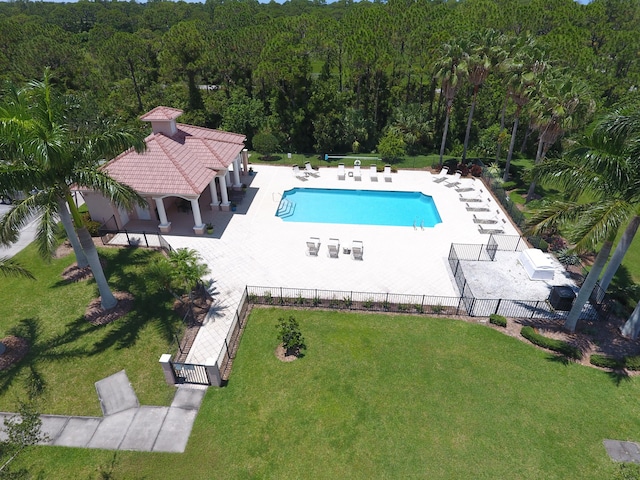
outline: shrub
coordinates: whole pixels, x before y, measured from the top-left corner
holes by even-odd
[[[93,221],[88,213],[84,213],[82,216],[83,223],[92,237],[96,237],[99,236],[99,229],[102,223],[95,221]]]
[[[517,187],[517,183],[514,181],[508,181],[502,183],[502,188],[506,191],[512,190],[516,188]]]
[[[262,132],[255,135],[252,141],[254,149],[265,156],[268,157],[273,153],[277,151],[279,147],[277,138],[272,134],[268,132]]]
[[[624,360],[617,359],[603,355],[593,354],[590,358],[590,362],[592,365],[604,368],[617,369],[623,368],[624,364]]]
[[[556,255],[560,263],[564,265],[577,265],[581,263],[580,257],[568,249],[564,248],[557,251]]]
[[[507,321],[505,317],[501,315],[495,314],[491,314],[489,317],[489,322],[495,325],[502,327],[506,327],[507,325]]]
[[[445,308],[440,304],[435,305],[431,306],[431,312],[435,314],[439,314],[443,312],[444,312]]]
[[[568,358],[579,359],[583,358],[580,349],[565,342],[560,340],[552,339],[543,336],[536,332],[534,328],[530,326],[524,326],[521,330],[521,335],[534,344],[547,349],[560,353]]]
[[[278,331],[278,339],[286,350],[288,354],[292,354],[299,355],[301,350],[306,349],[306,345],[303,337],[300,331],[299,324],[293,316],[289,316],[287,320],[281,316],[278,320],[276,327]]]
[[[635,371],[640,370],[640,356],[631,356],[629,357],[625,357],[624,362],[624,366],[627,370],[631,370]]]
[[[479,165],[475,164],[470,168],[470,172],[472,176],[476,177],[480,177],[482,174],[482,167]]]

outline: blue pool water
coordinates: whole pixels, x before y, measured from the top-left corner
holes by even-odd
[[[432,227],[442,222],[432,197],[418,192],[400,192],[361,190],[294,188],[284,192],[276,213],[283,221],[299,222],[395,226],[417,226]]]

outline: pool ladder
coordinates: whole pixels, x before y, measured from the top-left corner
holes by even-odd
[[[420,222],[419,226],[422,231],[424,230],[424,219],[421,219]],[[417,219],[414,219],[413,226],[414,230],[417,230]]]
[[[278,207],[276,214],[277,217],[284,218],[291,217],[295,211],[295,203],[292,202],[284,198],[282,198]]]

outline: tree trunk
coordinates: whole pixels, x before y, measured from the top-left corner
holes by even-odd
[[[543,151],[545,143],[543,142],[541,137],[539,141],[536,157],[534,164],[537,165],[541,160],[544,156]],[[532,181],[529,188],[525,201],[527,203],[532,200],[535,191],[536,183],[535,181]]]
[[[503,180],[506,182],[509,178],[510,163],[512,158],[513,151],[515,144],[518,126],[519,124],[519,111],[517,111],[515,116],[514,123],[512,130],[512,134],[510,144],[506,161],[506,164],[503,176]]]
[[[440,155],[439,164],[441,168],[443,165],[443,156],[445,148],[446,141],[449,122],[450,114],[450,107],[447,107],[445,121],[442,138],[440,151]]]
[[[621,264],[635,236],[640,225],[640,216],[636,215],[632,219],[625,230],[620,240],[617,245],[600,282],[600,286],[605,293],[607,290],[613,277]]]
[[[640,303],[639,301],[634,310],[629,318],[624,325],[621,330],[621,334],[626,337],[632,340],[636,340],[640,332]]]
[[[106,310],[113,308],[117,305],[117,301],[110,289],[103,271],[96,248],[88,231],[85,227],[77,228],[78,237],[86,255],[99,291],[101,298],[101,307]]]
[[[520,153],[524,153],[528,139],[532,131],[531,125],[531,121],[529,123],[525,132],[525,133],[522,144],[521,143]]]
[[[60,197],[57,201],[60,218],[68,238],[73,248],[76,259],[77,266],[80,268],[84,268],[88,265],[88,261],[78,239],[75,229],[74,230],[72,219],[65,200]]]
[[[132,61],[128,59],[128,63],[132,80],[138,103],[139,112],[142,112],[144,107],[142,102],[141,95],[137,80],[135,74],[134,66]]]
[[[606,240],[596,258],[594,263],[581,288],[577,297],[574,302],[563,327],[571,333],[575,332],[576,325],[583,308],[589,300],[591,294],[608,258],[612,248],[612,240]]]
[[[474,89],[473,97],[467,124],[466,129],[465,137],[462,154],[461,163],[465,163],[470,133],[473,116],[477,98],[478,87],[476,86]]]
[[[501,112],[500,131],[500,135],[505,126],[505,118],[508,96],[509,95],[506,95],[504,100]],[[499,140],[497,144],[496,153],[496,162],[499,162],[501,150],[501,141]]]

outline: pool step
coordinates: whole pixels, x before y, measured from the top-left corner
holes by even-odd
[[[290,217],[294,214],[295,210],[295,204],[285,199],[282,199],[278,208],[276,215],[281,218],[285,218]]]

